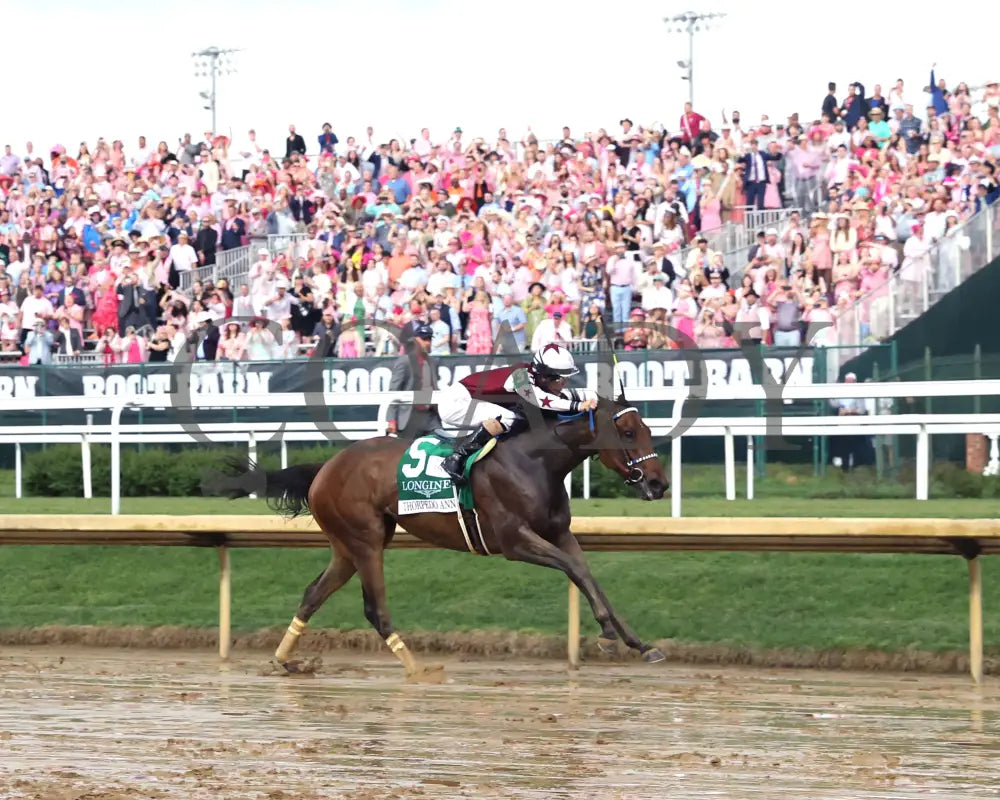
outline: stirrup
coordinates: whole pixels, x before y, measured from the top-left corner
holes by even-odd
[[[466,484],[464,473],[465,469],[465,458],[459,457],[454,471],[449,468],[449,461],[455,458],[455,454],[444,459],[442,463],[442,469],[452,480],[457,487]]]

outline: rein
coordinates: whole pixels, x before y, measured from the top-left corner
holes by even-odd
[[[624,458],[624,465],[629,471],[628,477],[624,479],[625,485],[633,485],[642,481],[646,475],[639,465],[646,461],[657,458],[656,452],[632,458],[629,449],[623,446],[622,451]],[[560,424],[578,419],[586,413],[589,413],[589,427],[591,434],[596,431],[594,410],[587,412],[581,412],[574,414],[557,414]],[[627,407],[618,411],[610,417],[613,422],[629,413],[639,413],[636,407]],[[566,446],[570,446],[558,433],[559,424],[555,426],[554,432],[557,438]]]

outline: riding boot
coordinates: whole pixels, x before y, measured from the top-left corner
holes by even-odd
[[[470,456],[482,447],[486,445],[493,436],[485,427],[480,426],[474,435],[442,461],[442,469],[449,475],[457,486],[465,485],[464,473],[467,460]]]

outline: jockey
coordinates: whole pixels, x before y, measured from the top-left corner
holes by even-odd
[[[467,458],[492,438],[510,430],[517,416],[511,405],[525,402],[545,411],[575,414],[597,408],[597,394],[593,390],[568,388],[568,378],[578,373],[572,354],[562,346],[552,343],[537,351],[530,362],[471,374],[449,388],[438,404],[438,411],[444,427],[460,428],[479,422],[475,435],[443,461],[442,468],[458,485],[464,483],[464,471]]]

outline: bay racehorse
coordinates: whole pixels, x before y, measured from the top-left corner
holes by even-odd
[[[650,662],[664,660],[661,652],[642,641],[613,609],[591,573],[582,549],[571,530],[570,502],[564,485],[565,476],[592,454],[636,488],[644,500],[662,499],[669,483],[653,447],[651,434],[637,410],[623,401],[601,400],[596,411],[565,418],[538,415],[538,423],[522,433],[502,438],[489,456],[477,463],[471,473],[472,488],[484,541],[490,553],[563,571],[589,601],[606,650],[618,637]],[[386,599],[383,558],[398,524],[412,535],[436,547],[469,551],[456,514],[434,512],[397,516],[397,465],[411,442],[405,438],[379,437],[354,443],[324,463],[294,466],[278,471],[264,471],[251,462],[233,460],[227,465],[228,495],[233,498],[256,492],[275,510],[291,517],[310,512],[330,541],[333,555],[327,568],[306,588],[301,604],[274,656],[288,671],[296,671],[299,663],[290,660],[301,633],[322,604],[357,572],[361,578],[365,616],[401,662],[409,677],[420,673],[420,666],[392,625]]]

